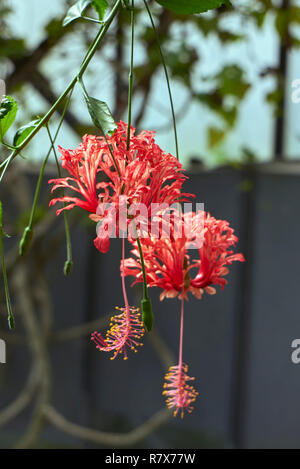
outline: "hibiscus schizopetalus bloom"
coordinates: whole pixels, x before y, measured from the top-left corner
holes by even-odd
[[[66,189],[74,193],[51,199],[50,206],[60,202],[66,205],[58,210],[57,214],[64,210],[79,206],[90,213],[90,218],[97,223],[97,236],[94,241],[96,248],[101,252],[108,252],[110,244],[110,237],[120,236],[120,231],[126,231],[127,224],[132,223],[135,231],[135,214],[127,215],[131,208],[139,204],[147,209],[147,220],[151,216],[150,205],[155,204],[171,205],[176,202],[185,200],[186,195],[181,193],[182,185],[186,178],[183,173],[182,166],[174,156],[165,152],[155,143],[153,131],[144,131],[136,136],[134,127],[130,129],[129,148],[127,144],[128,125],[121,121],[112,136],[100,137],[85,135],[80,146],[74,150],[67,150],[60,148],[62,166],[70,175],[66,177],[50,180],[53,185],[52,192],[58,189]],[[145,294],[142,303],[143,320],[148,329],[151,329],[153,318],[150,299]],[[114,217],[115,213],[120,214],[120,205],[122,205],[121,212],[126,212],[125,220],[119,230],[119,219]]]
[[[92,220],[103,223],[104,227],[101,236],[95,239],[95,246],[102,252],[106,252],[109,248],[109,228],[111,224],[112,210],[118,210],[120,197],[126,197],[128,210],[132,204],[144,204],[148,209],[153,204],[164,204],[171,205],[179,201],[183,201],[187,195],[181,193],[182,185],[187,177],[183,173],[182,166],[174,156],[163,151],[155,142],[155,133],[151,131],[144,131],[135,136],[135,129],[131,127],[129,151],[127,148],[127,124],[121,121],[112,136],[101,137],[85,135],[82,142],[76,150],[66,150],[60,147],[62,167],[69,173],[68,177],[53,179],[48,182],[53,184],[52,192],[60,188],[69,190],[75,194],[51,199],[50,206],[60,202],[67,205],[57,210],[57,214],[66,209],[71,209],[76,206],[80,207],[89,212]]]
[[[163,230],[160,237],[151,236],[141,239],[147,275],[148,286],[162,288],[161,299],[165,297],[172,298],[177,296],[186,298],[189,292],[200,299],[205,291],[209,294],[216,294],[215,286],[220,285],[222,289],[228,281],[224,278],[229,272],[228,266],[235,261],[243,262],[245,260],[243,255],[239,253],[234,253],[233,248],[238,240],[228,222],[224,220],[217,220],[208,213],[200,211],[196,213],[178,214],[170,218],[169,231],[169,236],[165,236]],[[134,283],[142,281],[141,265],[138,256],[136,246],[134,243],[133,257],[125,260],[125,275],[134,276],[136,280]],[[190,246],[198,249],[198,256],[192,257],[189,253]],[[162,225],[164,222],[162,215]]]
[[[179,413],[183,417],[185,411],[190,412],[198,394],[194,388],[189,382],[195,379],[187,375],[188,366],[183,363],[183,336],[184,314],[184,301],[188,296],[189,292],[200,299],[205,291],[209,294],[213,294],[217,292],[214,286],[219,285],[223,288],[227,282],[224,277],[229,273],[228,266],[235,261],[244,261],[243,254],[234,253],[233,248],[238,240],[228,222],[224,220],[217,220],[208,213],[202,212],[182,214],[174,211],[172,217],[166,219],[166,212],[161,215],[159,236],[153,234],[141,240],[146,268],[148,284],[151,288],[155,286],[162,289],[161,300],[166,297],[173,298],[178,296],[181,300],[180,338],[179,343],[179,359],[177,365],[171,367],[166,375],[163,394],[167,397],[167,406],[174,409],[174,417]],[[136,277],[135,283],[141,281],[141,267],[135,246],[132,252],[134,257],[124,261],[124,274]],[[191,248],[196,251],[196,256],[191,256]]]

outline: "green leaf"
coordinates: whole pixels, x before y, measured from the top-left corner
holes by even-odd
[[[202,13],[213,9],[218,8],[224,5],[230,6],[231,2],[228,0],[156,0],[159,4],[168,9],[176,13],[183,14],[189,14]]]
[[[69,9],[65,18],[64,17],[63,26],[65,26],[77,19],[79,19],[90,5],[97,11],[100,21],[102,21],[108,6],[107,0],[79,0]]]
[[[41,119],[36,119],[18,129],[14,137],[13,144],[15,146],[17,146],[21,144],[26,138],[35,128],[40,122]]]
[[[88,109],[89,112],[95,126],[100,129],[103,134],[105,135],[109,134],[111,136],[117,128],[117,126],[109,109],[106,103],[95,98],[88,96],[85,92],[85,97]]]
[[[92,2],[92,0],[79,0],[69,9],[66,16],[63,21],[63,26],[65,26],[77,19],[80,18],[87,8]]]
[[[99,19],[101,22],[104,18],[105,13],[108,7],[108,4],[106,0],[93,0],[92,4],[93,8],[97,11],[99,18]]]
[[[22,238],[19,245],[19,255],[22,256],[26,255],[30,247],[33,235],[33,229],[28,226],[27,226],[24,231]]]
[[[17,113],[18,107],[17,103],[13,98],[9,96],[5,96],[3,100],[1,101],[0,106],[0,141],[3,141],[3,139],[8,130],[15,120]]]
[[[141,303],[142,319],[147,331],[150,332],[152,329],[153,324],[154,320],[154,316],[152,311],[152,307],[151,300],[148,298],[143,298],[142,302]]]
[[[215,146],[216,146],[222,142],[226,134],[225,135],[225,131],[216,127],[211,127],[208,129],[209,147],[212,148]]]

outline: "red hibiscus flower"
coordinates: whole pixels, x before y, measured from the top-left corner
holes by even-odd
[[[91,220],[107,223],[108,211],[101,212],[97,211],[99,204],[114,204],[117,210],[120,196],[127,196],[127,210],[133,204],[144,204],[148,209],[151,203],[171,205],[180,200],[187,200],[187,194],[181,194],[182,185],[186,178],[183,173],[182,166],[174,156],[165,152],[155,143],[153,131],[144,131],[135,136],[135,129],[131,127],[130,147],[127,151],[127,124],[120,122],[116,130],[112,136],[100,137],[85,135],[80,146],[74,150],[66,150],[59,148],[61,155],[62,167],[69,173],[68,177],[50,180],[49,183],[53,184],[52,192],[59,188],[68,189],[76,194],[51,199],[50,206],[60,202],[66,203],[66,206],[57,210],[57,215],[63,210],[78,206],[91,213]],[[109,247],[109,236],[102,230],[104,240],[95,240],[96,248],[105,253]]]
[[[161,298],[178,296],[186,299],[189,291],[199,299],[205,291],[209,294],[213,294],[217,291],[214,286],[219,285],[223,289],[227,281],[224,277],[229,273],[228,266],[235,261],[243,262],[245,260],[243,255],[239,253],[234,253],[233,248],[238,240],[228,222],[224,220],[217,220],[208,213],[199,211],[197,214],[192,212],[184,215],[177,215],[168,220],[167,224],[170,228],[170,233],[167,237],[162,230],[160,238],[152,235],[141,240],[147,275],[147,282],[150,287],[157,287],[162,289]],[[142,281],[142,272],[137,249],[134,242],[133,257],[125,260],[125,274],[136,277],[135,283]],[[190,249],[190,247],[197,248],[197,251]],[[191,254],[197,253],[196,258]],[[164,222],[162,214],[162,227]]]

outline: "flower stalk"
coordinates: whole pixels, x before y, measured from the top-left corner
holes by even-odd
[[[150,20],[155,36],[161,59],[163,66],[166,79],[169,97],[171,109],[173,123],[176,154],[177,159],[179,160],[179,149],[177,131],[176,118],[173,100],[168,71],[162,48],[156,26],[155,25],[153,17],[146,0],[143,0]]]
[[[8,285],[7,275],[5,261],[4,253],[3,240],[3,236],[7,236],[3,230],[3,216],[2,203],[0,200],[0,253],[1,257],[2,269],[4,284],[5,293],[7,309],[8,313],[8,324],[10,329],[13,329],[15,327],[15,323],[13,314],[12,309],[10,297]]]
[[[50,147],[42,164],[40,171],[30,215],[30,218],[27,226],[24,231],[22,238],[19,245],[19,256],[25,256],[29,250],[31,243],[33,235],[34,220],[38,201],[40,194],[42,182],[45,170],[49,157],[53,148],[55,156],[56,154],[54,145],[60,131],[66,113],[69,106],[73,91],[72,89],[65,104],[57,129],[53,140],[47,123],[45,124],[50,142]],[[69,255],[71,255],[70,240],[68,224],[65,216],[65,223],[67,242],[70,245],[67,247],[68,253],[68,262],[69,260]],[[66,268],[70,274],[70,267]],[[61,177],[61,173],[59,172],[59,173]]]
[[[135,227],[140,258],[142,266],[143,282],[143,298],[141,302],[142,319],[147,331],[151,331],[153,325],[154,319],[152,308],[152,304],[148,294],[146,274],[145,266],[143,257],[143,253],[140,241]],[[133,84],[134,53],[134,39],[135,23],[134,4],[134,0],[132,0],[130,12],[131,22],[131,47],[130,66],[129,75],[128,98],[128,119],[127,138],[127,142],[126,146],[128,152],[130,147],[130,138],[132,115],[132,106]]]
[[[64,213],[64,220],[66,240],[67,252],[67,258],[64,265],[64,275],[67,276],[71,274],[73,268],[72,249],[71,239],[70,232],[68,214],[65,210]],[[47,126],[48,135],[50,140],[55,159],[57,167],[59,177],[62,177],[62,174],[58,159],[57,153],[54,145],[55,141],[52,137],[49,127]],[[63,189],[62,192],[63,196],[65,195]],[[64,206],[66,205],[65,203]]]
[[[39,123],[30,133],[22,143],[16,147],[9,157],[4,160],[0,165],[0,171],[3,167],[5,171],[8,165],[12,162],[15,158],[27,145],[32,139],[40,130],[50,119],[56,110],[67,95],[72,91],[76,84],[78,80],[82,77],[85,72],[99,45],[104,38],[106,33],[115,17],[118,11],[121,4],[121,0],[116,0],[116,1],[110,13],[102,27],[95,38],[87,54],[86,55],[78,72],[70,82],[63,92],[56,101]]]
[[[131,120],[132,122],[132,106],[133,84],[133,78],[134,56],[134,39],[135,23],[134,0],[132,0],[132,2],[130,12],[131,34],[131,41],[130,64],[129,76],[128,95],[128,120],[127,125],[128,123],[127,136],[127,151],[129,150],[130,144]]]

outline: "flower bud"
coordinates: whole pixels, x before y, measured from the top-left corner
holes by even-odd
[[[33,234],[33,230],[29,227],[26,227],[24,231],[23,236],[20,242],[19,247],[19,252],[20,256],[22,256],[26,255],[30,247]]]
[[[148,298],[144,298],[141,303],[142,319],[147,331],[150,332],[152,328],[154,319],[152,308],[151,300]]]
[[[73,267],[73,261],[70,260],[66,260],[64,266],[64,274],[65,276],[69,276],[71,274]]]

